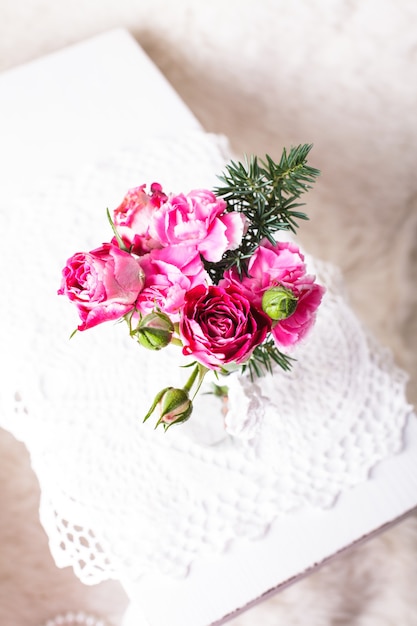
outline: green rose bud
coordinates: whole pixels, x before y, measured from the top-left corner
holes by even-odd
[[[187,420],[191,415],[193,408],[192,403],[186,390],[170,387],[165,390],[165,392],[159,401],[160,417],[156,425],[162,424],[166,430],[170,426],[175,423],[181,423]]]
[[[187,420],[191,415],[193,408],[192,402],[189,398],[188,392],[184,389],[179,389],[171,387],[167,387],[158,393],[150,409],[144,419],[145,422],[148,419],[158,405],[160,415],[156,427],[161,423],[166,431],[173,423],[181,423]]]
[[[262,300],[262,310],[273,320],[278,321],[290,317],[294,312],[296,310],[298,299],[291,290],[278,286],[270,289],[264,292]]]
[[[140,322],[135,332],[136,332],[138,341],[142,346],[152,350],[159,350],[167,346],[171,341],[174,330],[174,326],[169,317],[165,314],[161,312],[155,311],[143,317]]]

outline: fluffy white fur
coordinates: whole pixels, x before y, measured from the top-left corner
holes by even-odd
[[[279,155],[282,147],[302,142],[314,142],[312,162],[324,172],[316,188],[308,197],[311,222],[302,228],[304,243],[316,256],[334,261],[343,268],[353,307],[379,339],[392,349],[397,360],[410,374],[409,397],[416,404],[417,344],[417,181],[415,170],[417,143],[417,6],[413,0],[291,0],[173,0],[71,0],[2,0],[0,7],[0,70],[4,70],[108,29],[125,25],[159,66],[208,131],[220,132],[228,136],[237,155],[251,153]],[[417,626],[417,517],[413,515],[390,530],[334,560],[315,573],[231,622],[236,626]],[[109,583],[93,588],[83,587],[68,570],[56,570],[48,551],[47,541],[37,518],[38,488],[25,449],[8,434],[0,430],[0,625],[35,626],[59,611],[83,609],[106,617],[113,625],[118,626],[127,600],[117,584]]]

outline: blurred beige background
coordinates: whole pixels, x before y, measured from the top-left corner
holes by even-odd
[[[335,262],[343,269],[353,307],[376,336],[394,352],[396,360],[410,374],[409,399],[417,404],[417,178],[414,171],[417,155],[417,4],[412,0],[214,0],[72,0],[0,0],[0,72],[117,26],[127,27],[207,129],[227,135],[236,154],[253,153],[279,155],[283,146],[305,142],[314,143],[314,164],[323,171],[319,182],[308,198],[311,221],[301,234],[308,249],[317,256]],[[417,518],[412,518],[323,568],[314,575],[234,621],[236,625],[329,626],[417,626]],[[36,626],[58,611],[85,609],[101,615],[117,626],[126,601],[118,586],[112,584],[85,589],[69,571],[56,570],[48,551],[47,542],[37,517],[38,489],[25,449],[4,431],[0,431],[0,624],[6,626]]]

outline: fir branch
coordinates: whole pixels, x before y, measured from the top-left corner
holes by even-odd
[[[277,364],[282,369],[286,372],[290,370],[295,359],[281,352],[277,347],[272,337],[255,348],[250,358],[242,367],[242,374],[248,369],[252,381],[256,378],[264,375],[267,373],[272,373],[273,363]]]
[[[296,232],[298,221],[309,219],[299,208],[305,204],[298,201],[301,195],[311,188],[312,184],[319,175],[319,170],[307,165],[307,158],[312,147],[309,143],[291,148],[288,153],[285,148],[278,164],[268,154],[263,161],[254,156],[243,163],[232,161],[227,165],[225,171],[219,178],[223,185],[215,188],[214,193],[226,201],[226,212],[238,211],[243,213],[248,221],[247,231],[239,248],[226,252],[220,262],[214,263],[205,262],[206,268],[216,285],[222,277],[224,272],[234,265],[241,276],[245,273],[247,261],[264,238],[275,244],[274,234],[281,230]]]

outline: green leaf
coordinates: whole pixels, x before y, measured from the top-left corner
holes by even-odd
[[[115,237],[118,243],[119,248],[124,251],[129,252],[129,249],[127,248],[117,230],[111,217],[109,209],[107,208],[106,212],[108,220],[110,224]]]

